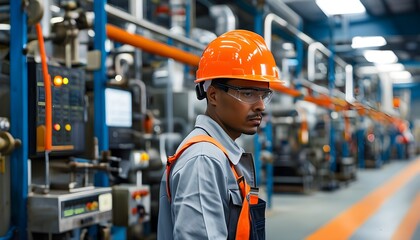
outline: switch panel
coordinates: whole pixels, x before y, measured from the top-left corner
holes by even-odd
[[[150,220],[150,203],[151,199],[149,186],[145,185],[140,186],[132,185],[119,185],[113,187],[113,221],[114,225],[121,226],[129,226],[133,225],[137,223],[142,223]]]

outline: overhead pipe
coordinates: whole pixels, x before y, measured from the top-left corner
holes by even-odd
[[[270,12],[272,12],[277,15],[282,17],[283,18],[290,24],[295,27],[297,27],[302,24],[303,21],[301,16],[300,16],[296,13],[282,0],[281,1],[277,0],[265,0],[266,3],[269,7]]]
[[[342,98],[351,103],[355,101],[353,94],[353,67],[349,64],[348,64],[339,57],[334,57],[334,61],[338,64],[345,69],[345,93],[343,93],[337,89],[333,89],[333,95]],[[309,45],[308,50],[308,79],[311,83],[315,81],[315,55],[316,51],[319,51],[328,57],[331,57],[332,55],[331,51],[319,42],[314,42]]]
[[[146,7],[144,1],[142,0],[129,0],[129,10],[132,15],[137,19],[143,19],[143,7]],[[136,49],[134,52],[134,63],[135,69],[141,69],[142,63],[142,54],[140,50]],[[142,71],[135,71],[135,78],[137,79],[141,79],[142,77]],[[131,24],[135,33],[138,33],[140,30],[133,24]],[[130,25],[128,28],[127,26],[127,31],[131,27]]]
[[[356,102],[354,101],[356,100],[354,97],[354,89],[353,70],[353,66],[349,64],[347,66],[346,64],[345,71],[346,76],[345,79],[346,79],[345,86],[345,100],[350,103]]]
[[[308,80],[313,82],[315,74],[315,50],[319,50],[329,57],[332,57],[331,51],[319,42],[315,42],[315,40],[305,34],[282,18],[273,13],[269,13],[265,18],[264,23],[264,38],[269,49],[271,49],[272,33],[272,26],[273,22],[278,24],[281,27],[291,33],[298,38],[304,42],[309,45],[308,50]],[[336,57],[334,59],[341,67],[345,68],[346,76],[346,85],[351,81],[352,82],[352,73],[353,69],[350,64],[348,64],[340,58]],[[346,88],[346,92],[347,94],[345,98],[346,99],[354,101],[353,96],[349,94],[350,90]],[[320,91],[325,92],[320,85],[319,88],[317,87]],[[352,84],[348,84],[352,86]]]
[[[301,79],[300,82],[303,86],[313,90],[314,91],[321,94],[329,95],[329,90],[325,87],[318,85],[310,81],[303,79]]]
[[[199,61],[200,57],[196,55],[190,53],[168,45],[146,38],[142,36],[130,33],[120,28],[110,24],[106,24],[106,30],[108,38],[115,41],[133,46],[141,49],[147,52],[161,56],[171,58],[175,60],[179,61],[192,66],[198,66]]]
[[[272,26],[273,22],[278,24],[281,27],[291,33],[295,36],[297,37],[308,45],[314,42],[315,42],[312,38],[305,34],[295,27],[290,24],[284,19],[280,17],[273,13],[270,13],[266,15],[264,22],[264,38],[269,49],[271,49],[272,30]]]
[[[210,7],[210,16],[216,19],[216,35],[220,35],[228,31],[236,29],[236,19],[235,15],[230,7],[226,5],[215,5]]]
[[[277,23],[278,24],[283,28],[287,30],[305,42],[310,42],[312,41],[309,36],[308,36],[301,32],[296,28],[287,23],[287,21],[276,15],[272,13],[270,13],[265,17],[264,24],[264,39],[268,48],[271,49],[272,30],[272,26],[273,22]],[[303,96],[301,92],[295,89],[284,86],[283,88],[279,89],[279,91],[292,96],[294,97],[298,97]]]
[[[318,42],[314,42],[310,44],[309,43],[308,52],[308,80],[310,81],[314,81],[315,79],[315,55],[316,51],[320,51],[321,52],[328,57],[331,57],[332,55],[331,51],[322,44],[323,43]],[[335,57],[334,59],[336,63],[343,67],[344,68],[348,71],[348,69],[346,69],[347,63],[342,60],[341,58]]]
[[[143,19],[138,19],[131,15],[108,4],[106,4],[105,7],[106,12],[111,16],[134,24],[138,26],[159,34],[160,34],[177,41],[187,46],[193,47],[200,50],[204,50],[205,46],[199,43],[181,35],[174,34],[169,30],[158,25],[150,22]]]

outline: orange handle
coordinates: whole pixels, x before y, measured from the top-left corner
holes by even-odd
[[[37,22],[36,29],[39,46],[39,48],[41,59],[42,69],[44,82],[45,100],[45,124],[46,128],[45,135],[45,151],[51,151],[52,147],[52,108],[51,87],[50,76],[48,72],[46,52],[45,49],[44,41],[41,24]]]

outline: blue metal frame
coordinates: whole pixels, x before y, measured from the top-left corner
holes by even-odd
[[[259,138],[259,134],[255,134],[254,141],[254,159],[256,171],[256,184],[259,185],[260,183],[260,173],[262,164],[261,161],[260,157],[261,149],[261,143]],[[263,17],[263,13],[262,9],[251,9],[254,13],[254,32],[262,36],[263,36],[263,29],[262,25]]]
[[[267,204],[268,208],[271,208],[272,204],[273,186],[273,163],[269,161],[266,164],[266,184]],[[264,129],[264,131],[266,135],[266,150],[270,152],[271,154],[273,151],[273,127],[271,123],[271,119],[269,118]]]
[[[304,58],[304,44],[302,40],[300,38],[296,37],[295,41],[296,47],[298,64],[296,68],[296,76],[299,78],[301,74],[303,66]],[[297,28],[301,31],[303,31],[303,22],[300,22],[299,24],[299,28]],[[296,86],[296,88],[300,89],[300,86]]]
[[[10,1],[10,94],[10,110],[11,125],[10,132],[16,138],[21,140],[22,145],[14,151],[11,157],[10,165],[11,171],[11,189],[12,223],[16,228],[17,235],[15,239],[27,239],[27,206],[28,184],[28,92],[27,69],[27,63],[24,51],[27,41],[27,16],[22,8],[21,1]]]
[[[256,134],[255,134],[253,139],[254,141],[254,151],[253,155],[254,159],[256,176],[256,184],[258,187],[260,183],[260,179],[261,161],[260,156],[261,150],[261,146],[259,133],[258,133]]]
[[[105,48],[106,34],[106,25],[107,21],[105,8],[106,0],[94,0],[94,11],[95,15],[94,28],[95,33],[94,44],[94,48],[101,53],[100,65],[100,69],[94,72],[94,134],[98,141],[98,147],[99,151],[108,150],[109,145],[108,136],[108,128],[106,124],[105,95],[105,91],[107,79],[105,62],[107,53]],[[100,172],[95,175],[95,186],[109,186],[109,179],[105,173]]]
[[[106,23],[107,23],[105,7],[106,1],[104,0],[95,0],[94,3],[94,11],[95,15],[94,30],[95,31],[94,46],[95,50],[99,50],[101,54],[100,65],[100,69],[94,72],[94,117],[94,131],[95,135],[98,139],[98,146],[100,151],[108,149],[108,129],[106,124],[105,101],[105,89],[107,80],[106,73],[106,65],[105,67],[106,55],[105,42],[107,38],[106,35]]]
[[[271,208],[273,188],[273,167],[272,163],[268,162],[266,164],[266,184],[267,204],[268,208]],[[260,173],[262,164],[261,161],[261,142],[257,133],[254,138],[254,150],[256,171],[257,185],[260,180]],[[259,35],[263,36],[263,20],[264,12],[261,6],[254,10],[254,31]],[[264,127],[262,132],[265,136],[266,150],[272,153],[272,129],[271,120],[269,119]]]

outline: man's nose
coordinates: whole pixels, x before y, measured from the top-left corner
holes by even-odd
[[[261,112],[265,110],[265,105],[264,100],[262,96],[259,96],[259,100],[255,103],[254,104],[254,111],[261,111]]]

